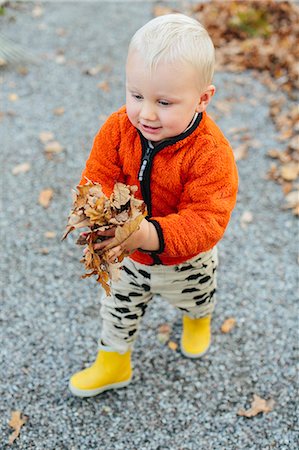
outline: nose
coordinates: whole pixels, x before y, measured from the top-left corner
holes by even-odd
[[[144,120],[152,121],[156,120],[157,117],[154,105],[153,105],[150,103],[145,101],[142,103],[142,107],[140,113],[140,118]]]

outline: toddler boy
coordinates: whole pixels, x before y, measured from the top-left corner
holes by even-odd
[[[215,91],[212,81],[215,57],[213,44],[207,32],[197,21],[182,14],[169,14],[152,20],[135,33],[129,47],[126,69],[126,104],[109,117],[96,136],[80,184],[85,184],[87,178],[102,185],[104,193],[109,197],[116,182],[139,186],[136,196],[146,202],[148,214],[136,232],[120,246],[116,246],[109,251],[110,262],[116,262],[124,250],[132,253],[123,262],[120,280],[112,283],[112,296],[103,299],[101,307],[102,331],[96,361],[88,368],[72,376],[69,386],[73,394],[82,397],[94,396],[108,389],[129,385],[132,376],[131,355],[142,317],[153,295],[159,294],[183,313],[183,327],[180,350],[187,357],[198,358],[206,352],[210,344],[210,323],[215,304],[217,253],[216,245],[223,236],[236,200],[238,177],[232,150],[223,134],[205,111]],[[109,238],[95,246],[102,249],[111,242],[114,230],[101,233]]]

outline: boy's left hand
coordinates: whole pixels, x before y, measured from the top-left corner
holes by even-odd
[[[134,232],[131,236],[119,245],[111,249],[108,254],[109,262],[114,263],[118,262],[118,258],[124,253],[131,253],[139,248],[150,251],[154,251],[159,249],[159,240],[157,232],[155,226],[144,218],[139,225],[139,229]],[[101,236],[111,237],[100,243],[95,244],[94,247],[96,249],[104,249],[107,245],[111,243],[115,234],[115,229],[116,228],[97,233]]]

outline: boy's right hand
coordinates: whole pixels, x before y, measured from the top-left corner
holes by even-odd
[[[116,228],[114,227],[107,230],[101,231],[97,231],[96,233],[99,237],[103,237],[104,238],[101,242],[97,242],[93,245],[95,250],[100,250],[102,249],[112,241],[115,235],[115,232]],[[80,239],[83,245],[87,243],[87,237],[91,234],[86,232],[81,232],[77,243],[80,243]],[[83,252],[84,254],[88,251],[86,247]]]

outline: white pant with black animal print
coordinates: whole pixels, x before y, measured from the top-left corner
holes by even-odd
[[[123,353],[131,348],[137,336],[141,320],[153,295],[158,294],[185,314],[193,318],[205,317],[214,311],[216,298],[215,294],[216,288],[216,270],[218,262],[216,246],[210,251],[202,253],[183,263],[173,266],[156,265],[152,266],[143,265],[133,261],[129,258],[125,258],[119,281],[112,283],[112,296],[103,298],[101,307],[102,329],[100,343],[111,350]]]

